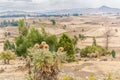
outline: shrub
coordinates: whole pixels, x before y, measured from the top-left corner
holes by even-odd
[[[30,29],[30,31],[27,37],[29,43],[30,42],[32,47],[33,46],[35,45],[33,44],[40,43],[44,40],[44,36],[36,29],[33,27]]]
[[[3,59],[5,64],[9,64],[9,61],[12,60],[16,59],[16,56],[12,51],[8,50],[3,52],[0,54],[0,59]]]
[[[14,42],[12,45],[9,40],[5,40],[4,45],[4,50],[12,50],[14,52],[15,51],[15,47]]]
[[[79,34],[79,39],[81,40],[85,40],[86,38],[87,37],[82,34]]]
[[[15,52],[17,56],[21,56],[26,57],[27,55],[27,49],[31,46],[30,42],[24,37],[20,36],[15,38],[16,47]]]
[[[30,54],[29,52],[29,54],[31,58],[32,62],[34,65],[34,72],[33,70],[32,74],[36,74],[32,77],[33,79],[34,80],[57,80],[59,71],[59,65],[65,58],[65,53],[63,52],[51,52],[48,50],[43,48],[39,49],[41,48],[31,48],[33,49],[29,49]]]
[[[96,39],[97,38],[93,37],[93,41],[92,46],[97,46]]]
[[[28,32],[28,27],[23,19],[21,19],[18,21],[18,25],[19,33],[21,36],[27,36]]]
[[[110,53],[109,52],[109,51],[104,48],[100,46],[88,46],[83,49],[81,49],[80,53],[81,57],[94,57],[103,56]]]
[[[43,27],[41,33],[36,29],[33,27],[29,30],[31,31],[26,35],[28,36],[21,36],[21,35],[15,38],[16,48],[15,50],[17,55],[19,56],[23,56],[26,57],[28,53],[27,52],[28,48],[32,47],[37,43],[41,43],[42,41],[46,41],[46,42],[49,46],[50,47],[50,51],[54,51],[56,48],[57,43],[57,39],[56,35],[52,35],[46,32],[44,28]]]
[[[45,39],[46,43],[49,45],[50,49],[50,51],[55,51],[57,46],[57,42],[58,44],[56,35],[48,35]]]
[[[10,50],[11,49],[11,45],[9,41],[10,40],[6,40],[4,43],[4,50]]]
[[[74,44],[72,40],[67,34],[63,34],[60,38],[59,42],[58,43],[58,47],[63,47],[64,49],[64,51],[66,51],[68,59],[69,62],[69,58],[70,59],[74,59],[74,55],[75,51],[74,48]],[[72,60],[70,60],[70,61],[71,61]]]
[[[115,58],[116,54],[116,53],[113,49],[111,52],[113,58]]]
[[[94,74],[93,76],[92,74],[89,78],[89,80],[95,80]]]
[[[50,20],[52,23],[52,25],[56,25],[56,21],[54,20]]]

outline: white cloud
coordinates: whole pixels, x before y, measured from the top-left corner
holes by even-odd
[[[32,0],[32,2],[39,3],[43,3],[47,1],[49,2],[49,0]]]

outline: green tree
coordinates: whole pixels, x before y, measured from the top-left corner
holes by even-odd
[[[78,38],[75,34],[73,40],[74,45],[75,49],[78,42],[79,39]]]
[[[7,50],[3,52],[0,54],[0,59],[4,60],[5,65],[6,64],[9,64],[9,61],[12,60],[16,59],[16,55],[11,51],[9,50]]]
[[[28,29],[23,19],[22,19],[18,21],[18,24],[19,28],[18,26],[19,32],[19,34],[22,36],[27,36],[28,32]]]
[[[58,47],[63,47],[64,49],[67,53],[67,55],[69,59],[74,57],[74,52],[75,54],[74,48],[74,44],[72,40],[67,34],[63,34],[60,38],[58,45]]]
[[[18,37],[16,37],[15,42],[16,40],[15,44],[16,42],[16,53],[18,56],[22,56],[26,57],[27,55],[27,50],[30,46],[31,45],[29,41],[28,42],[27,38],[20,36]]]
[[[33,27],[30,29],[30,34],[29,32],[27,39],[28,37],[28,41],[31,43],[31,47],[32,46],[37,43],[41,43],[44,39],[44,35],[41,34],[38,30]]]
[[[19,36],[15,38],[16,47],[15,51],[18,56],[22,56],[26,57],[27,55],[27,50],[30,46],[30,43],[27,38],[28,33],[28,29],[23,19],[21,21],[20,19],[18,23],[19,29],[18,27],[19,31]]]
[[[49,46],[50,47],[50,51],[55,51],[56,49],[57,43],[57,39],[56,35],[50,35],[48,36],[47,36],[45,40]]]
[[[10,50],[11,49],[11,45],[9,41],[10,40],[6,40],[4,43],[4,50]]]
[[[55,20],[51,20],[52,24],[55,25],[56,25],[56,21]]]

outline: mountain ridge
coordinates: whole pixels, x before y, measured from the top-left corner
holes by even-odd
[[[103,6],[96,8],[78,8],[68,9],[56,10],[41,12],[36,12],[32,11],[34,12],[24,11],[8,11],[0,12],[0,16],[5,15],[17,15],[17,14],[21,15],[25,14],[23,15],[44,15],[42,14],[51,15],[57,15],[68,14],[72,15],[70,14],[118,14],[119,13],[120,15],[120,9],[118,8],[114,8],[103,5]]]

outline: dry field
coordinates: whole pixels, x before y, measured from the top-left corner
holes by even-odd
[[[76,63],[72,63],[64,64],[61,66],[61,72],[65,74],[72,73],[73,73],[75,77],[80,77],[85,79],[86,80],[87,76],[93,74],[100,77],[105,76],[109,73],[116,79],[112,79],[115,80],[120,80],[120,58],[120,19],[117,19],[118,16],[112,15],[106,15],[102,16],[89,16],[71,17],[64,17],[58,18],[54,17],[46,18],[28,18],[27,21],[30,25],[36,26],[36,28],[40,29],[40,27],[45,27],[46,31],[52,33],[50,34],[54,34],[58,35],[58,38],[61,34],[62,33],[66,33],[73,37],[75,35],[79,36],[79,34],[83,34],[88,37],[84,40],[83,41],[79,40],[77,45],[79,48],[83,48],[86,46],[91,45],[93,40],[91,39],[94,37],[96,37],[97,44],[101,45],[101,46],[105,47],[106,40],[105,35],[106,31],[110,31],[109,36],[110,34],[109,38],[108,43],[109,41],[109,49],[111,50],[113,49],[117,51],[117,55],[116,59],[112,59],[111,56],[108,56],[100,58],[93,60],[89,60],[89,59],[86,61],[83,60]],[[0,63],[0,69],[4,69],[5,71],[0,73],[0,80],[24,80],[26,75],[27,71],[23,70],[20,69],[20,67],[25,65],[25,62],[16,60],[17,61],[12,61],[10,65],[4,65],[1,60]],[[49,21],[53,19],[56,20],[56,25],[53,26],[51,22]],[[0,43],[0,51],[2,51],[3,43]],[[18,33],[16,29],[11,29],[13,30],[13,34]],[[0,29],[0,33],[3,35],[5,28],[4,30]],[[35,23],[36,24],[32,24],[34,19]],[[0,38],[1,41],[4,38]],[[104,61],[104,59],[107,59],[107,61]],[[7,30],[12,30],[8,28]],[[66,26],[65,28],[63,27]],[[0,20],[1,22],[1,18]],[[16,35],[17,37],[17,34]]]
[[[81,61],[73,63],[70,63],[64,64],[60,67],[61,69],[61,74],[63,75],[67,75],[75,77],[79,77],[83,79],[83,80],[87,80],[88,76],[92,75],[92,74],[98,77],[99,78],[105,77],[109,74],[111,74],[113,79],[111,80],[119,80],[120,78],[120,71],[119,73],[120,68],[119,65],[120,67],[120,62],[116,61],[112,60],[114,61]],[[5,65],[1,63],[3,62],[0,62],[0,69],[4,69],[4,71],[2,72],[0,72],[0,80],[27,80],[26,75],[27,77],[27,73],[28,71],[21,68],[21,67],[25,65],[25,63],[18,61],[20,62],[16,61],[12,61],[10,65]]]

